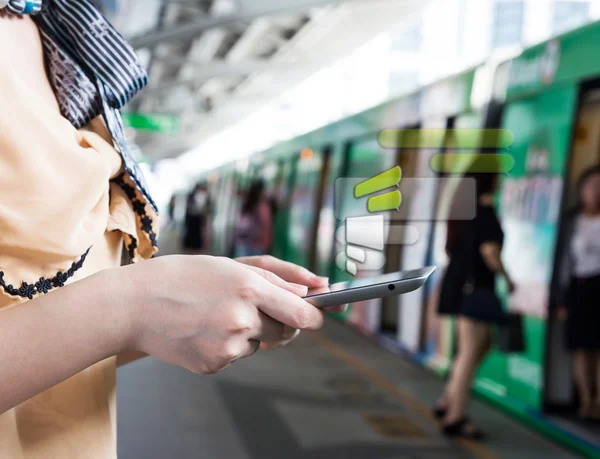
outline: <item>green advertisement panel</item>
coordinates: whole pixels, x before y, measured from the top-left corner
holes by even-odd
[[[476,380],[476,389],[513,407],[522,410],[529,408],[540,409],[543,391],[546,323],[557,236],[562,191],[577,93],[574,85],[546,92],[538,96],[508,104],[502,126],[513,133],[514,143],[510,150],[515,162],[513,170],[503,178],[498,195],[498,214],[505,233],[505,243],[502,255],[506,267],[517,285],[515,294],[508,296],[504,283],[499,281],[498,290],[508,308],[523,315],[524,319],[525,351],[517,354],[503,354],[496,351],[484,362]]]

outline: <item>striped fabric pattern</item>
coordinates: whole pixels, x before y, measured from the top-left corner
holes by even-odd
[[[30,14],[41,32],[50,79],[56,94],[62,114],[77,128],[81,128],[94,118],[103,115],[112,136],[120,150],[128,174],[151,206],[157,211],[157,207],[150,195],[142,173],[130,152],[125,137],[119,110],[148,84],[148,76],[133,49],[89,0],[8,0],[6,7],[11,13],[19,15]]]

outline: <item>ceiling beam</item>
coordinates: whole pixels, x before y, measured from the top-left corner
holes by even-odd
[[[194,72],[194,76],[193,80],[185,80],[164,82],[165,86],[170,87],[204,82],[212,78],[246,76],[256,72],[262,71],[285,72],[301,70],[312,71],[316,71],[330,64],[331,61],[322,60],[298,61],[250,60],[246,60],[233,63],[225,60],[220,60],[205,62],[189,60],[185,57],[166,56],[162,57],[155,56],[155,61],[175,66],[189,65],[197,67]],[[147,88],[157,89],[161,85]]]
[[[202,18],[190,23],[177,25],[130,39],[133,48],[141,48],[174,41],[189,40],[197,36],[203,31],[208,29],[222,26],[232,23],[255,20],[260,17],[286,13],[307,11],[315,7],[344,3],[352,1],[369,1],[367,0],[288,0],[284,2],[280,0],[239,0],[239,8],[237,13],[220,16]]]

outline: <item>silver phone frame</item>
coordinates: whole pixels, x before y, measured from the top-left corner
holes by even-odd
[[[424,285],[427,280],[436,269],[435,265],[422,268],[422,274],[416,277],[358,287],[332,292],[328,292],[305,297],[306,301],[318,308],[323,308],[370,300],[409,293],[416,290]],[[419,271],[417,270],[406,270],[404,271],[399,271],[398,274],[406,273],[408,271]]]

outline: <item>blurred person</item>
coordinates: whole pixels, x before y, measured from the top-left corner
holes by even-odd
[[[500,275],[505,278],[510,292],[514,291],[514,285],[503,265],[501,258],[504,235],[493,205],[493,199],[499,177],[494,174],[472,174],[465,176],[476,180],[477,205],[475,218],[470,222],[449,221],[446,247],[449,263],[443,278],[438,309],[440,315],[454,316],[457,320],[457,352],[445,388],[434,409],[435,416],[440,419],[443,432],[450,436],[458,436],[473,440],[481,440],[485,437],[484,433],[471,422],[466,415],[472,382],[479,366],[491,349],[493,328],[502,323],[505,318],[501,303],[495,293],[496,276]],[[453,209],[462,204],[461,196],[458,192],[454,199]]]
[[[256,180],[252,184],[244,200],[241,210],[240,217],[236,230],[236,252],[237,256],[246,256],[266,254],[270,251],[271,245],[273,220],[272,207],[265,193],[265,183],[261,180]]]
[[[168,207],[168,211],[169,223],[173,224],[175,220],[176,200],[176,195],[172,195],[169,201]]]
[[[183,244],[184,248],[194,252],[202,251],[205,247],[205,237],[209,199],[207,188],[199,182],[188,195],[187,199],[185,221],[185,232]]]
[[[116,367],[149,355],[199,374],[210,374],[223,370],[238,359],[252,355],[262,343],[275,347],[288,343],[302,329],[317,329],[322,325],[323,313],[300,298],[309,288],[327,285],[327,281],[300,267],[269,257],[249,257],[236,260],[203,256],[170,256],[155,258],[159,224],[155,204],[127,144],[118,111],[147,84],[147,76],[135,53],[88,0],[1,0],[0,5],[0,57],[6,64],[0,67],[0,196],[0,353],[0,458],[47,459],[116,458]]]
[[[600,166],[595,166],[585,171],[580,177],[577,189],[578,203],[568,216],[566,222],[566,242],[561,265],[561,280],[562,292],[561,304],[558,310],[558,317],[566,322],[566,346],[573,355],[573,375],[579,403],[578,415],[585,420],[600,420],[600,236]]]

